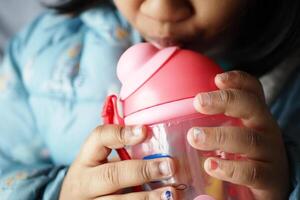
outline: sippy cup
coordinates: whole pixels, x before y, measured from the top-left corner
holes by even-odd
[[[208,152],[199,151],[191,147],[188,143],[186,138],[188,130],[193,127],[240,126],[239,120],[222,115],[206,115],[196,112],[193,106],[193,100],[196,94],[200,92],[207,92],[217,90],[214,79],[217,74],[222,73],[222,69],[214,62],[210,59],[198,53],[188,50],[181,49],[177,47],[170,47],[163,49],[158,49],[148,43],[140,43],[128,49],[120,58],[117,69],[117,74],[122,86],[119,97],[119,101],[122,107],[123,119],[116,113],[117,118],[114,122],[129,125],[143,124],[147,126],[148,139],[141,144],[126,149],[119,149],[117,153],[123,155],[124,159],[142,159],[146,160],[158,158],[169,157],[173,158],[178,166],[175,176],[165,180],[152,182],[142,186],[146,190],[150,190],[165,186],[170,185],[181,191],[182,199],[187,200],[249,200],[253,199],[250,191],[248,188],[236,185],[210,177],[205,171],[203,167],[203,163],[208,156],[212,156],[219,157],[223,159],[245,159],[238,155],[228,154],[220,151]]]

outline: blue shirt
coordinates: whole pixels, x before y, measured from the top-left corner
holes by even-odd
[[[116,64],[120,56],[129,46],[140,41],[140,37],[129,25],[115,9],[109,6],[89,10],[76,17],[57,15],[53,12],[49,12],[39,17],[24,31],[17,35],[8,47],[6,56],[0,68],[0,199],[57,199],[67,168],[76,157],[85,139],[96,126],[101,124],[100,113],[104,99],[111,92],[117,93],[120,85],[115,74]],[[300,117],[300,75],[299,71],[291,78],[290,85],[281,94],[272,107],[274,115],[282,127],[290,158],[290,163],[292,171],[293,191],[290,199],[298,199],[300,194],[298,181],[300,177],[299,150],[300,139],[299,132],[300,126],[296,119]]]

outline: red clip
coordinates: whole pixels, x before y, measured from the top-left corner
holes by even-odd
[[[102,114],[103,123],[106,124],[113,124],[114,122],[114,107],[112,97],[113,99],[113,95],[107,97],[103,107]]]
[[[113,124],[116,122],[117,124],[124,125],[124,121],[122,117],[119,114],[117,106],[117,98],[115,95],[111,95],[107,97],[105,103],[103,107],[102,115],[103,121],[106,124]]]

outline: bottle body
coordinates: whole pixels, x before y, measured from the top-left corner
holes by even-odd
[[[146,190],[152,190],[164,186],[171,185],[182,192],[182,199],[187,200],[251,200],[252,198],[251,192],[247,188],[239,186],[213,178],[206,173],[203,167],[205,159],[210,156],[221,157],[224,159],[239,159],[239,156],[232,155],[228,156],[221,152],[204,152],[198,151],[189,145],[187,141],[187,133],[190,128],[195,127],[233,126],[238,122],[233,119],[221,115],[205,117],[198,115],[192,115],[180,118],[179,118],[148,126],[148,138],[144,143],[132,147],[129,151],[133,159],[151,159],[165,157],[171,157],[175,160],[177,167],[176,175],[174,177],[161,181],[152,182],[144,186]]]

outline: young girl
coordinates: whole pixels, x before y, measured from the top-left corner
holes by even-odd
[[[115,73],[115,67],[120,55],[131,45],[143,41],[148,41],[160,48],[176,45],[204,53],[222,64],[227,72],[216,76],[215,82],[220,91],[198,94],[193,104],[199,112],[206,114],[224,113],[229,116],[240,118],[244,128],[238,127],[192,128],[187,135],[187,139],[194,148],[201,150],[221,150],[226,152],[245,154],[249,159],[245,161],[235,161],[207,158],[204,167],[208,174],[214,177],[249,187],[257,200],[274,200],[291,199],[295,200],[300,198],[300,160],[299,156],[300,150],[300,77],[299,64],[300,18],[299,14],[300,2],[296,0],[253,1],[249,0],[117,0],[67,0],[53,7],[57,11],[50,11],[39,17],[25,30],[14,38],[7,50],[7,54],[0,68],[0,199],[58,199],[62,200],[79,199],[113,200],[118,199],[179,199],[179,194],[173,187],[168,187],[146,192],[134,192],[125,194],[115,193],[122,189],[171,176],[176,172],[173,160],[168,158],[145,161],[109,161],[108,157],[112,149],[118,148],[143,142],[146,136],[145,128],[140,125],[132,127],[123,127],[115,125],[101,125],[99,117],[102,104],[107,94],[118,90],[119,86]]]

